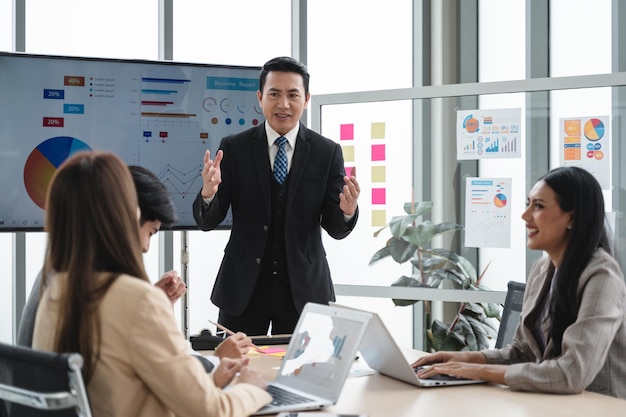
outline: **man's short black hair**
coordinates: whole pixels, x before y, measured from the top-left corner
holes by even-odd
[[[168,228],[175,224],[178,220],[174,204],[169,192],[165,186],[153,172],[141,166],[131,165],[129,168],[133,178],[138,197],[138,202],[141,212],[140,225],[148,221],[161,221],[161,228]]]
[[[291,57],[282,56],[284,57],[277,57],[270,60],[265,63],[260,73],[259,84],[259,89],[263,94],[263,89],[269,72],[273,71],[288,72],[293,72],[302,75],[305,92],[305,96],[309,94],[309,85],[310,75],[306,66],[299,61]]]

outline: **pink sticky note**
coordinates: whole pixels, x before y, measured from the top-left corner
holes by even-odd
[[[386,204],[386,189],[384,188],[373,188],[372,191],[372,204]]]
[[[384,161],[386,157],[385,154],[385,145],[380,144],[378,145],[372,145],[371,148],[371,160],[374,161]]]
[[[286,350],[282,348],[272,347],[267,347],[262,349],[263,353],[267,355],[278,356],[284,356],[286,352]]]
[[[346,176],[351,176],[352,171],[353,167],[345,167]]]
[[[341,124],[340,127],[340,140],[353,140],[354,138],[354,125],[352,124]]]

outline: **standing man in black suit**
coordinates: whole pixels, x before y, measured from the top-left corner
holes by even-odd
[[[266,335],[271,322],[271,334],[292,333],[305,302],[327,303],[335,300],[333,285],[322,242],[321,227],[336,240],[346,237],[355,226],[358,215],[359,184],[354,176],[346,176],[341,148],[337,143],[303,126],[300,119],[310,99],[308,70],[303,64],[290,57],[278,57],[267,62],[261,70],[258,99],[266,120],[263,124],[223,139],[213,161],[208,150],[204,155],[203,186],[193,204],[194,217],[199,228],[206,231],[214,228],[222,222],[231,206],[233,219],[232,230],[211,296],[212,302],[220,308],[219,322],[230,329],[253,335]]]

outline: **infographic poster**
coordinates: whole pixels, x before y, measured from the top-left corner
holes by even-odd
[[[500,158],[521,158],[521,109],[517,109],[467,110],[457,112],[457,160],[487,159]]]
[[[588,117],[577,117],[563,118],[559,119],[560,161],[560,166],[577,166],[586,169],[594,175],[604,190],[610,189],[610,153],[609,116],[590,116]]]
[[[511,178],[485,178],[467,177],[466,182],[465,220],[465,247],[510,248],[511,240],[511,206],[509,199],[511,192]]]

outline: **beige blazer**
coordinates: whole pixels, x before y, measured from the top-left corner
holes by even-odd
[[[224,391],[214,385],[213,377],[205,372],[200,362],[188,354],[189,345],[177,327],[171,304],[162,290],[154,287],[150,283],[128,276],[120,276],[110,288],[104,297],[99,308],[102,330],[100,357],[87,387],[92,410],[95,417],[226,416],[247,416],[272,400],[267,392],[251,384],[236,384]],[[36,349],[51,350],[60,308],[58,299],[67,277],[59,273],[44,294],[36,318],[33,345]]]
[[[626,287],[618,263],[602,249],[597,249],[581,276],[578,287],[579,310],[576,321],[564,331],[562,343],[562,355],[551,359],[545,357],[533,335],[534,322],[533,317],[542,306],[538,304],[550,261],[547,257],[540,259],[531,270],[525,292],[520,322],[511,345],[498,350],[483,351],[489,363],[510,364],[505,373],[505,381],[513,390],[535,391],[567,394],[581,392],[585,389],[626,399]],[[547,353],[552,345],[551,340],[546,348]],[[544,334],[546,341],[549,335]]]

